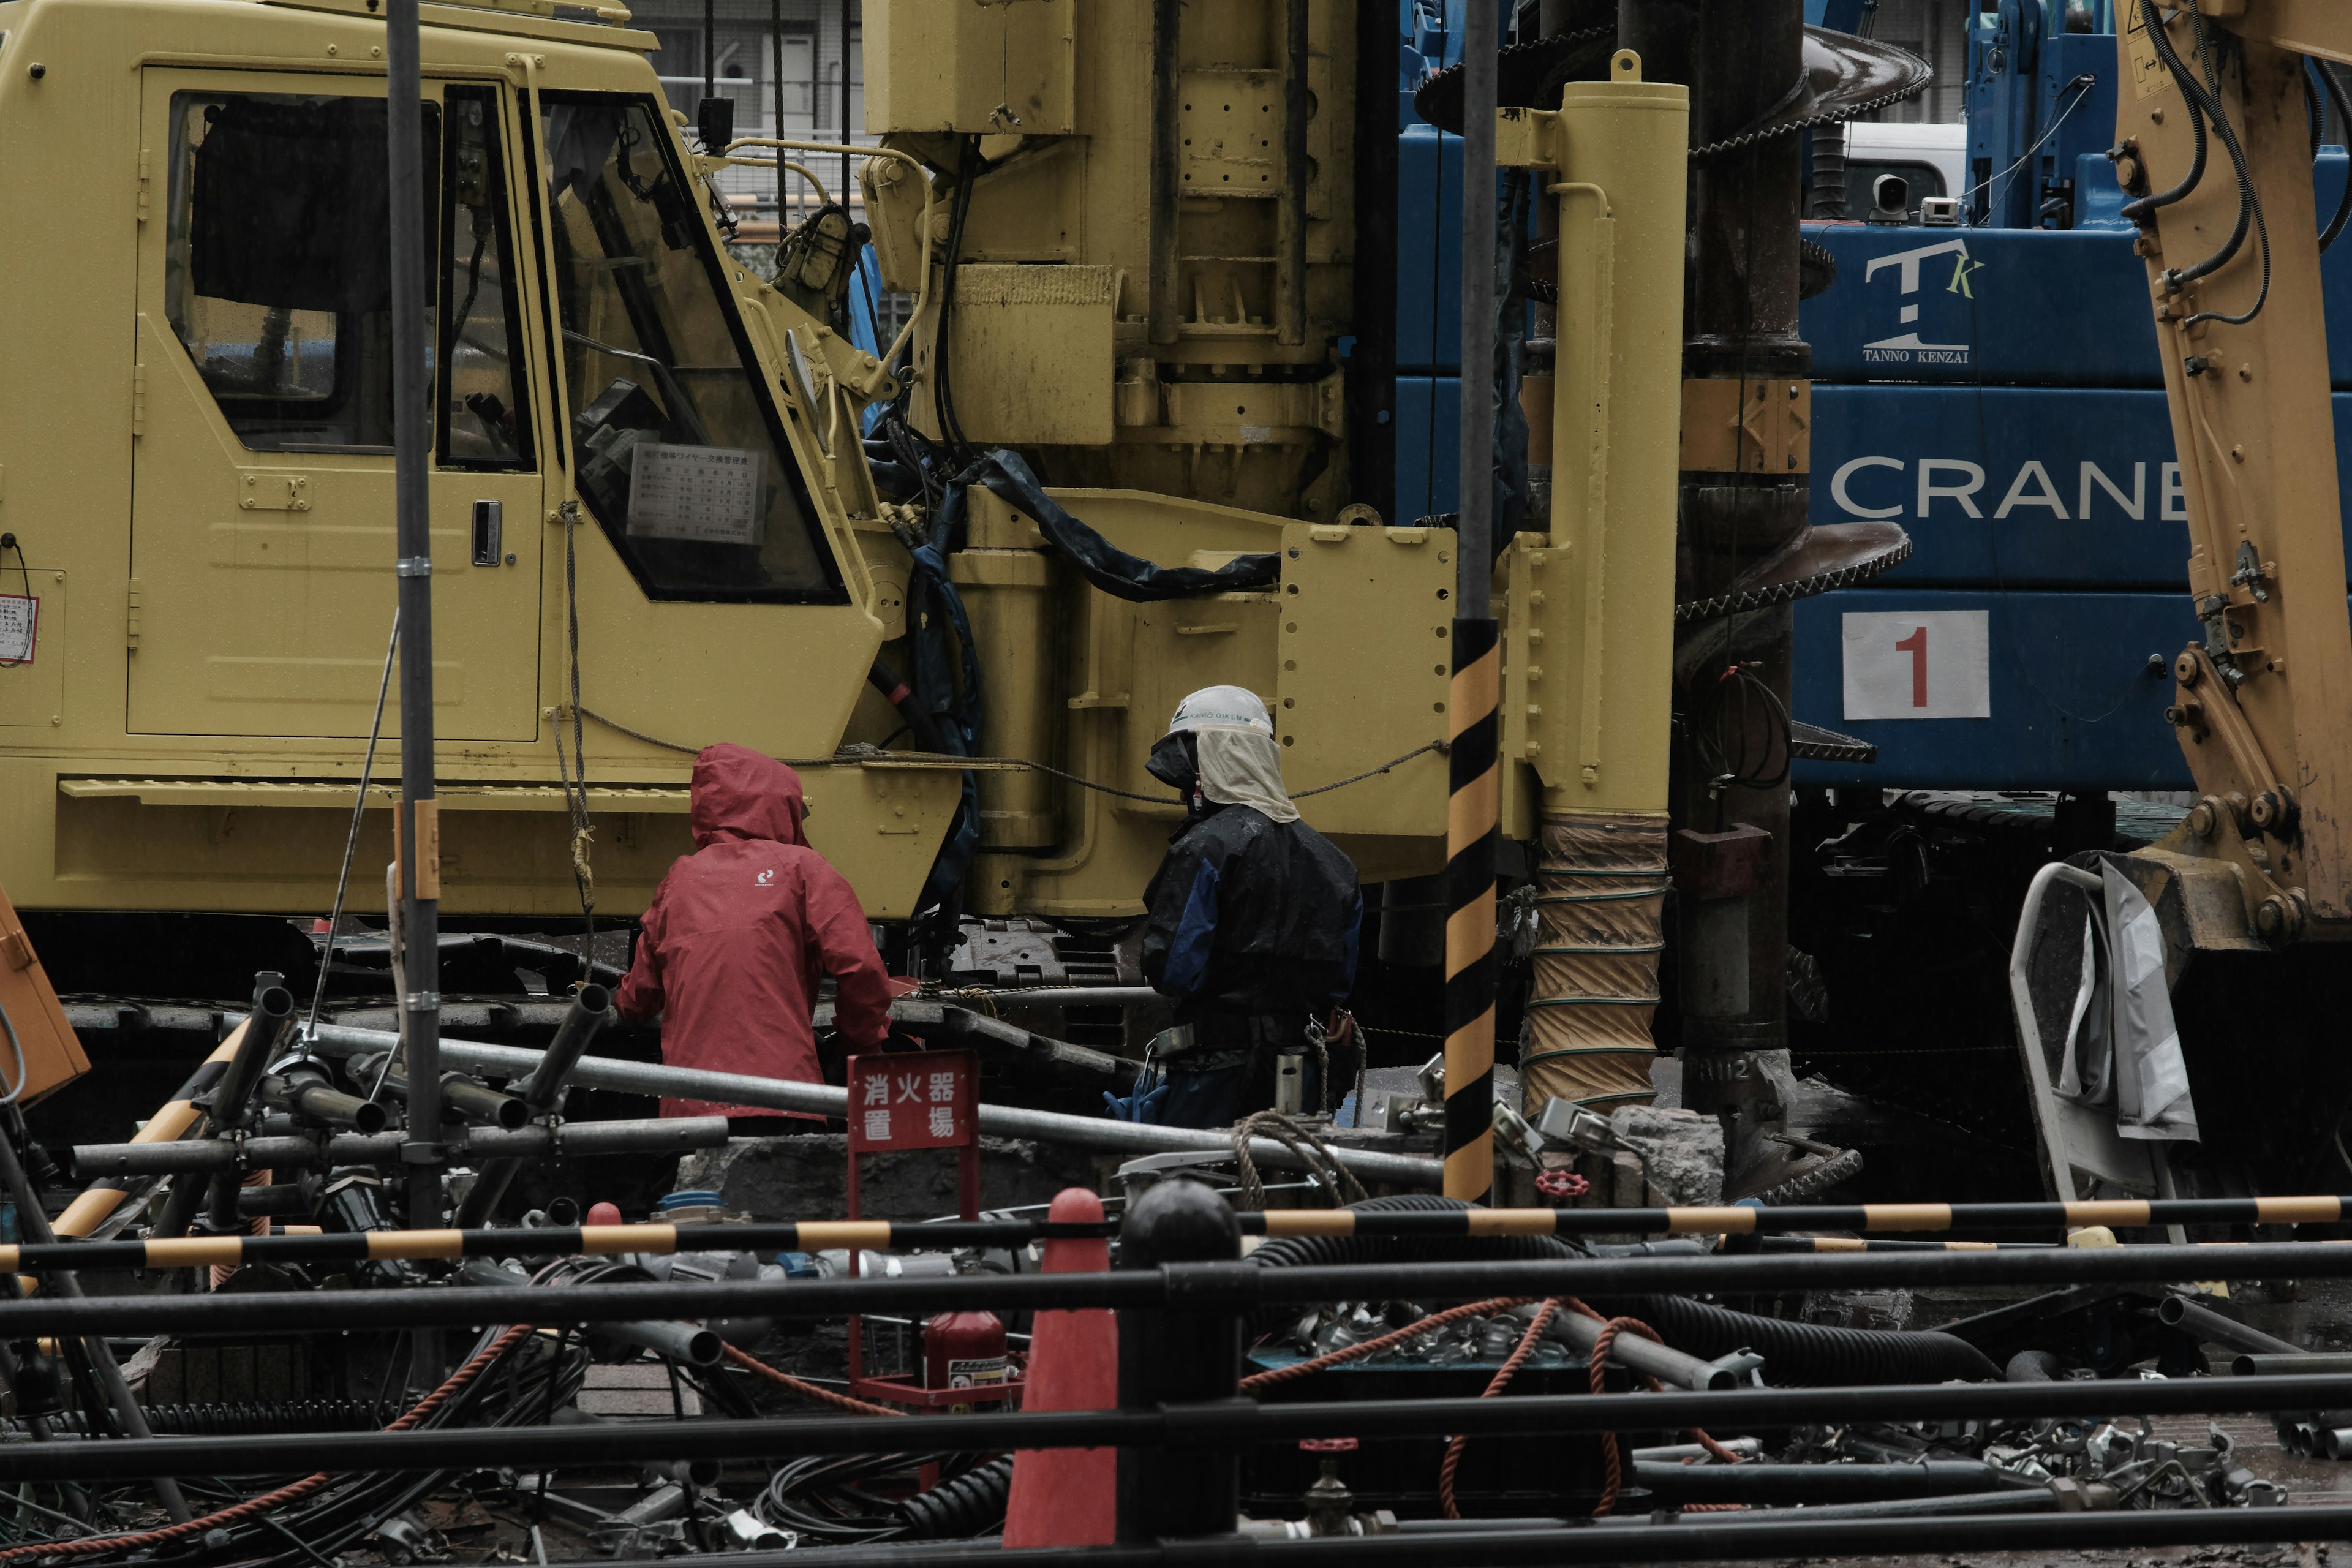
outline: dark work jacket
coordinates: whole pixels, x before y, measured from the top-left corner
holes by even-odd
[[[1346,856],[1304,822],[1278,824],[1251,806],[1230,805],[1218,807],[1177,836],[1145,893],[1150,913],[1141,953],[1145,977],[1155,989],[1176,1000],[1175,1021],[1202,1026],[1206,1047],[1223,1026],[1236,1026],[1251,1016],[1290,1015],[1303,1021],[1348,997],[1355,976],[1361,901],[1355,868]]]

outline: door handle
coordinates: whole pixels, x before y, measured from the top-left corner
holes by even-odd
[[[497,567],[502,563],[502,502],[496,500],[477,500],[471,505],[472,563],[480,567]]]

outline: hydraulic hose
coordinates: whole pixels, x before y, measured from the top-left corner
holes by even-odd
[[[1951,1335],[1930,1331],[1869,1330],[1797,1322],[1743,1312],[1681,1297],[1653,1296],[1589,1302],[1606,1317],[1633,1316],[1649,1323],[1674,1349],[1709,1361],[1748,1349],[1765,1357],[1765,1374],[1775,1386],[1816,1386],[1999,1379],[2001,1372],[1977,1348]],[[1509,1237],[1360,1236],[1279,1238],[1264,1243],[1249,1258],[1261,1267],[1481,1260],[1585,1256],[1581,1250],[1553,1236]],[[1467,1207],[1462,1201],[1426,1194],[1397,1194],[1347,1205],[1353,1209],[1423,1210]],[[1260,1330],[1276,1327],[1285,1311]]]
[[[919,750],[943,754],[948,749],[933,714],[925,708],[908,684],[878,658],[873,664],[868,675],[869,683],[889,701],[907,725],[909,736]]]
[[[2256,301],[2248,310],[2236,316],[2211,310],[2192,315],[2181,323],[2183,329],[2208,320],[2231,325],[2244,325],[2258,316],[2266,302],[2271,280],[2271,259],[2265,216],[2247,167],[2244,153],[2217,90],[2190,71],[2176,51],[2159,19],[2148,16],[2147,30],[2153,47],[2193,111],[2210,119],[2231,161],[2239,189],[2239,209],[2231,235],[2220,249],[2190,268],[2168,270],[2163,275],[2168,289],[2173,292],[2220,269],[2239,254],[2250,226],[2256,231],[2262,260],[2262,284]],[[2191,13],[2191,24],[2210,68],[2210,37],[2200,15]],[[2144,16],[2151,8],[2151,0],[2142,0]]]
[[[2001,1372],[1974,1345],[1943,1332],[1857,1329],[1799,1322],[1746,1313],[1682,1297],[1659,1296],[1591,1304],[1610,1315],[1633,1315],[1651,1324],[1674,1347],[1707,1361],[1748,1349],[1765,1356],[1764,1373],[1775,1387],[1998,1380]]]
[[[1007,1510],[1013,1459],[1009,1454],[982,1464],[961,1476],[903,1500],[896,1506],[906,1521],[906,1535],[919,1539],[941,1539],[976,1536],[1002,1523]]]
[[[2194,100],[2186,100],[2193,139],[2193,153],[2191,165],[2179,183],[2168,190],[2133,201],[2121,208],[2121,215],[2126,221],[2142,224],[2157,211],[2183,200],[2201,184],[2208,160],[2208,139],[2204,119]]]

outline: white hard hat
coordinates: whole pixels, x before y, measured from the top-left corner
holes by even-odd
[[[1169,733],[1178,733],[1211,726],[1251,727],[1272,738],[1275,730],[1264,701],[1253,692],[1241,687],[1222,684],[1194,691],[1180,702],[1167,730]]]

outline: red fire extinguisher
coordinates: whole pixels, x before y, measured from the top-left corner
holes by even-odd
[[[1001,1319],[984,1310],[945,1312],[928,1320],[923,1328],[924,1387],[934,1390],[995,1389],[1008,1380],[1007,1332]]]

